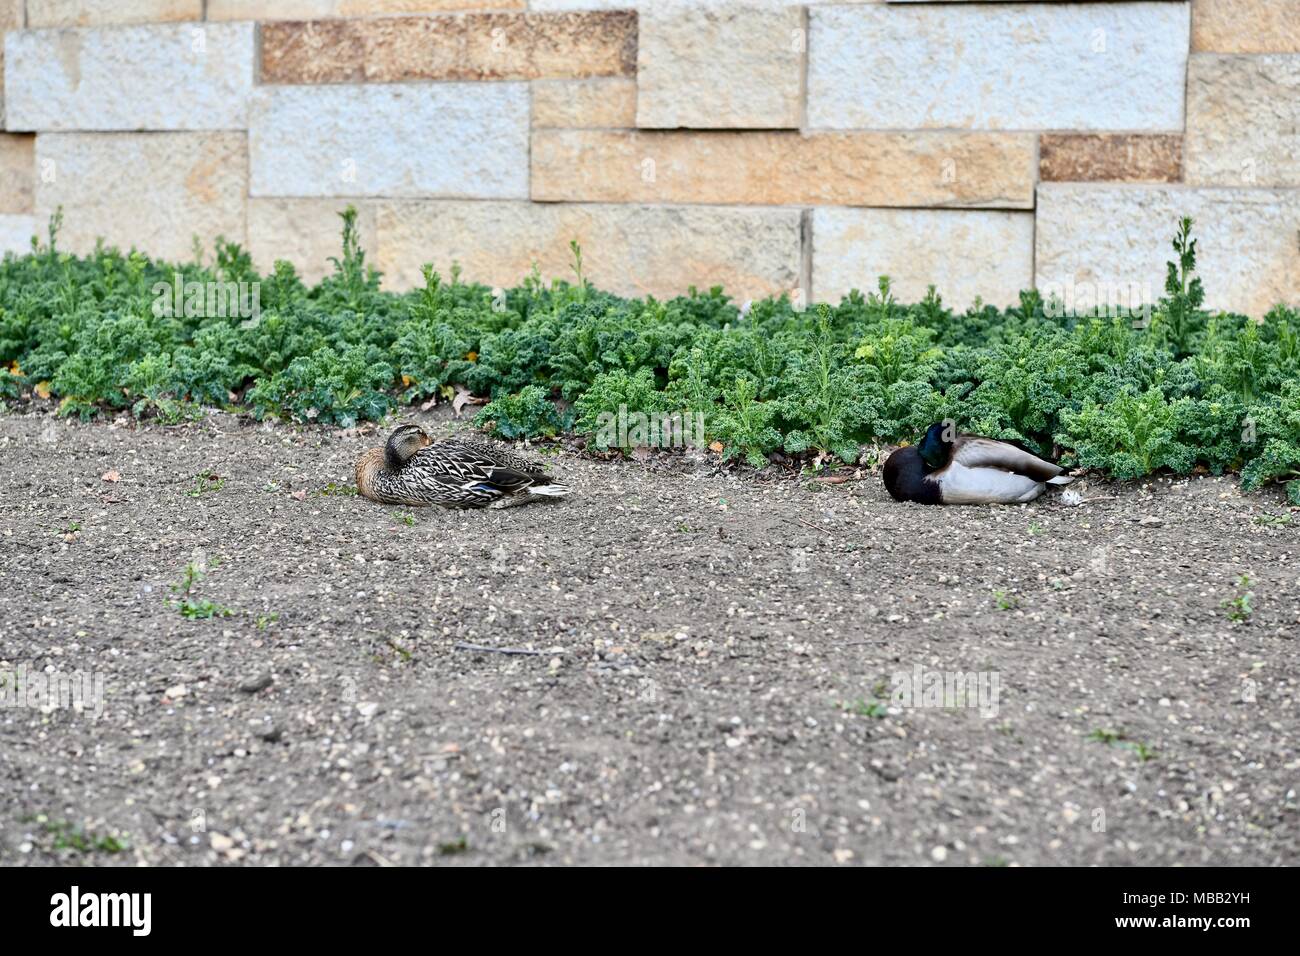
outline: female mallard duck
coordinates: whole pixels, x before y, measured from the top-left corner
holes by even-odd
[[[407,423],[392,431],[384,448],[372,448],[364,453],[355,468],[359,494],[379,503],[417,505],[434,504],[449,508],[508,507],[542,499],[566,496],[571,489],[547,476],[538,464],[484,441],[460,437],[433,442],[419,426]]]
[[[930,504],[1012,504],[1032,501],[1044,492],[1048,484],[1061,486],[1074,480],[1063,474],[1064,469],[1007,442],[971,435],[959,434],[949,439],[950,426],[942,422],[931,425],[918,445],[901,448],[891,454],[884,465],[883,478],[887,490],[896,500]]]

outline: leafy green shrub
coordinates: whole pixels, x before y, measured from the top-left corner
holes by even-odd
[[[1191,238],[1192,219],[1184,217],[1173,240],[1173,247],[1178,259],[1167,264],[1166,295],[1156,307],[1153,323],[1155,333],[1169,343],[1176,358],[1181,358],[1194,352],[1195,341],[1206,315],[1200,310],[1205,298],[1201,280],[1192,276],[1196,265],[1196,240]]]
[[[758,401],[754,384],[748,379],[738,378],[731,389],[725,391],[723,406],[715,412],[712,431],[723,444],[725,458],[744,458],[752,467],[761,468],[767,464],[766,455],[778,448],[782,441],[781,433],[772,424],[778,412],[776,403]]]
[[[487,404],[475,419],[477,423],[499,437],[510,439],[540,436],[552,437],[565,429],[572,419],[572,414],[561,415],[542,387],[530,384],[516,394],[503,396]]]
[[[1284,386],[1277,405],[1252,405],[1244,438],[1256,450],[1242,470],[1243,483],[1247,489],[1256,488],[1268,481],[1286,481],[1288,497],[1295,504],[1300,505],[1300,382],[1291,381]]]
[[[620,412],[649,414],[660,412],[671,412],[668,396],[657,388],[653,369],[642,368],[631,374],[622,369],[598,374],[589,389],[580,396],[574,405],[576,431],[595,435],[595,445],[603,450],[610,448],[608,429],[603,428],[602,416],[618,416]]]
[[[1176,472],[1188,472],[1196,461],[1195,450],[1179,441],[1176,427],[1177,407],[1167,401],[1159,389],[1152,387],[1140,395],[1122,394],[1106,405],[1088,405],[1076,412],[1066,411],[1063,424],[1065,443],[1074,449],[1077,461],[1085,467],[1105,469],[1118,478],[1128,479],[1138,478],[1159,468],[1168,468]]]
[[[859,437],[865,434],[875,417],[875,407],[871,404],[868,386],[872,381],[867,367],[850,364],[845,361],[846,345],[833,340],[830,328],[830,307],[821,306],[818,324],[807,349],[794,354],[783,382],[785,396],[779,405],[780,413],[791,425],[785,436],[784,445],[786,451],[797,454],[811,449],[834,454],[848,462],[856,461]]]
[[[311,355],[295,358],[286,369],[259,383],[248,394],[248,400],[258,417],[286,412],[298,419],[352,426],[361,418],[379,419],[394,406],[393,399],[387,391],[394,377],[391,367],[380,359],[378,350],[355,346],[340,354],[329,346]]]

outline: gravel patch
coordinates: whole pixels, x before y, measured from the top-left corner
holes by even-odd
[[[929,508],[892,502],[875,476],[833,485],[740,476],[703,459],[604,462],[558,448],[547,458],[576,494],[556,503],[482,513],[381,507],[347,494],[356,457],[376,436],[253,424],[220,414],[180,428],[77,424],[36,415],[0,415],[0,671],[102,679],[103,704],[0,707],[0,864],[919,864],[1294,864],[1299,861],[1300,516],[1276,489],[1244,495],[1233,478],[1161,479],[1129,485],[1085,481],[1077,508],[1052,498],[1015,508]],[[977,700],[925,699],[932,675],[976,674]],[[203,572],[184,597],[204,617],[184,617],[176,604],[188,564]],[[920,675],[916,705],[904,706],[897,674]]]

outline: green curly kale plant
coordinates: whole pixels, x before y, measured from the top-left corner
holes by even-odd
[[[214,405],[240,413],[346,426],[461,389],[489,399],[477,421],[503,438],[553,436],[570,430],[589,437],[592,446],[628,449],[651,433],[603,426],[661,415],[684,415],[722,456],[762,467],[779,454],[828,464],[857,461],[862,446],[913,440],[933,421],[944,419],[1124,479],[1159,471],[1240,470],[1247,489],[1284,481],[1292,501],[1300,505],[1300,320],[1294,304],[1280,304],[1260,319],[1206,310],[1191,219],[1178,221],[1163,296],[1152,306],[1149,324],[1091,309],[1075,314],[1031,289],[1005,308],[978,301],[962,312],[947,307],[933,286],[915,305],[899,302],[890,279],[806,311],[785,296],[757,300],[740,309],[717,287],[665,300],[620,298],[593,287],[587,272],[600,255],[572,245],[572,277],[545,282],[536,268],[516,288],[496,289],[464,281],[454,263],[444,275],[428,264],[418,288],[388,293],[366,258],[355,211],[341,211],[342,248],[329,275],[311,287],[283,260],[261,275],[245,251],[223,239],[182,265],[101,246],[81,257],[59,250],[57,212],[46,240],[0,262],[0,399],[18,403],[51,397],[64,415],[124,414],[179,423]],[[236,287],[257,292],[252,315],[211,309],[212,291]],[[195,290],[161,308],[158,289]]]

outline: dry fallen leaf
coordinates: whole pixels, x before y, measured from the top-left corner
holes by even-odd
[[[306,500],[307,494],[305,490],[299,490],[290,494],[290,497],[298,501],[302,501]]]
[[[720,453],[724,450],[724,446],[722,442],[716,440],[709,445],[710,450],[716,453]]]
[[[34,386],[34,391],[36,395],[42,399],[49,399],[51,394],[50,390],[50,386],[48,382],[41,382]]]
[[[119,472],[115,469],[111,469],[102,475],[102,480],[106,482],[111,482],[115,483],[120,481],[121,477]]]
[[[487,403],[487,398],[483,397],[476,397],[468,390],[458,386],[454,397],[452,403],[455,414],[459,417],[464,406],[468,404],[481,405]]]

